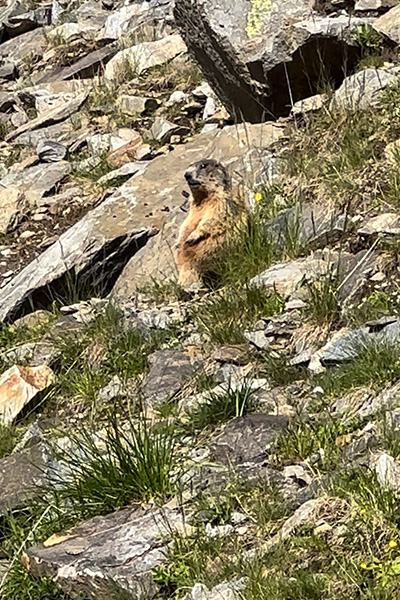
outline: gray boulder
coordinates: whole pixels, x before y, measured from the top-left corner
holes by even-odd
[[[341,86],[336,92],[332,101],[332,106],[335,107],[349,109],[353,110],[358,109],[362,110],[370,108],[378,103],[385,88],[399,81],[399,77],[394,73],[388,70],[369,68],[358,72],[344,80]]]
[[[400,44],[400,6],[396,1],[396,6],[395,6],[385,14],[378,19],[374,22],[374,28],[381,33],[385,35],[397,44]]]
[[[165,538],[184,525],[181,511],[167,508],[160,509],[154,508],[147,509],[131,507],[103,517],[97,517],[76,527],[68,532],[51,537],[45,544],[28,549],[24,557],[24,562],[33,575],[52,577],[67,592],[75,596],[80,593],[94,600],[110,600],[110,593],[112,589],[125,598],[135,600],[149,600],[156,595],[158,587],[154,582],[152,570],[165,560],[166,548]]]
[[[36,149],[39,159],[43,162],[58,162],[64,160],[66,156],[67,152],[67,148],[63,145],[57,142],[46,140],[44,140],[39,142]]]
[[[360,48],[354,34],[355,25],[363,23],[363,19],[350,19],[346,14],[335,17],[321,17],[312,12],[314,3],[307,0],[296,1],[278,0],[273,2],[257,3],[244,0],[177,0],[174,9],[175,19],[189,50],[193,53],[211,86],[231,114],[238,119],[254,122],[289,114],[292,103],[316,94],[323,67],[325,77],[340,85],[346,71],[350,72],[360,59]]]
[[[143,391],[145,406],[160,406],[163,402],[172,398],[181,390],[183,385],[195,374],[195,368],[192,364],[188,355],[176,350],[160,350],[151,355],[149,359],[150,365],[150,371]]]

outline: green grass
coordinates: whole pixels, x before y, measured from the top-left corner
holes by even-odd
[[[192,308],[192,317],[198,331],[208,337],[212,343],[218,345],[243,343],[245,340],[243,332],[262,317],[271,316],[283,310],[284,302],[278,295],[268,293],[263,289],[244,287],[225,287],[210,294]]]
[[[0,325],[0,350],[5,350],[25,343],[39,341],[48,330],[57,317],[57,312],[55,307],[49,315],[48,319],[33,326],[28,326],[24,325],[17,327],[13,325]]]
[[[149,355],[167,342],[175,338],[176,332],[173,327],[163,330],[153,330],[143,333],[134,328],[130,328],[125,324],[122,312],[110,303],[87,327],[81,340],[68,336],[57,339],[56,344],[61,354],[61,363],[53,396],[59,394],[63,397],[74,398],[93,408],[98,391],[117,374],[124,382],[141,374],[147,369]],[[101,350],[102,357],[99,367],[94,369],[88,361],[88,350],[93,345],[97,345]]]
[[[290,365],[288,357],[284,353],[267,351],[268,352],[260,352],[260,357],[259,361],[260,373],[269,380],[270,383],[275,386],[283,386],[288,385],[298,380],[307,378],[307,370],[302,367],[294,366]]]
[[[175,435],[172,429],[156,432],[143,416],[135,422],[129,418],[123,425],[114,414],[110,412],[100,446],[95,437],[95,430],[85,428],[71,438],[79,451],[69,453],[64,457],[68,466],[68,474],[64,476],[61,481],[54,481],[56,485],[48,490],[54,497],[59,505],[68,505],[72,514],[75,512],[81,519],[111,512],[128,505],[134,501],[146,502],[150,501],[164,502],[172,493],[174,488],[173,471],[177,467],[175,449]],[[86,457],[82,462],[82,455]]]
[[[247,380],[237,389],[233,389],[230,385],[224,393],[212,392],[214,391],[205,392],[206,397],[205,401],[200,403],[188,412],[188,420],[184,424],[185,429],[192,430],[202,430],[207,427],[214,426],[227,421],[232,418],[242,416],[248,412],[254,411],[256,407],[255,397],[254,396],[255,392]]]
[[[326,273],[317,277],[310,281],[305,282],[308,293],[306,312],[309,319],[317,325],[331,325],[338,321],[340,316],[340,311],[339,288],[340,280],[337,269],[332,269]]]
[[[284,163],[282,178],[280,182],[282,202],[295,196],[310,201],[324,197],[326,203],[330,201],[344,207],[350,204],[354,210],[360,201],[369,200],[379,205],[389,203],[393,206],[398,206],[400,197],[394,197],[393,190],[398,188],[393,178],[385,182],[384,174],[388,171],[388,166],[384,158],[384,150],[387,144],[397,139],[400,134],[400,116],[396,107],[400,96],[400,86],[396,85],[386,89],[381,98],[380,106],[364,110],[351,110],[333,109],[320,111],[307,117],[304,127],[294,126],[288,130],[288,137],[281,152]],[[379,181],[380,185],[371,185],[371,165],[375,166],[373,181]]]
[[[286,431],[281,434],[276,442],[274,452],[279,463],[289,463],[305,460],[318,451],[322,451],[321,455],[320,466],[321,470],[328,471],[335,467],[339,461],[341,450],[337,442],[338,437],[356,429],[354,423],[343,422],[339,419],[335,419],[331,417],[327,417],[323,420],[306,420],[301,418],[293,420],[289,425]]]
[[[21,435],[20,431],[14,424],[6,425],[0,424],[0,459],[6,456],[11,453],[18,441]]]
[[[340,396],[345,392],[352,389],[368,385],[372,385],[377,392],[382,389],[388,384],[393,383],[400,378],[400,345],[395,343],[362,341],[356,346],[358,353],[354,359],[336,368],[331,368],[319,377],[315,378],[326,394],[332,396]]]
[[[396,316],[400,314],[400,303],[398,298],[383,291],[376,291],[364,298],[354,307],[349,316],[349,321],[353,324],[358,325],[362,325],[370,321],[376,320],[384,316]]]

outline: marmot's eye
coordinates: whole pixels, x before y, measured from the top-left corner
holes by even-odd
[[[206,169],[206,165],[207,167],[206,163],[202,163],[201,165],[200,163],[200,169]]]

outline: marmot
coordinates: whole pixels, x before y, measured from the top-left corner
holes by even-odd
[[[178,283],[185,288],[196,287],[205,282],[213,270],[227,240],[234,230],[236,225],[246,212],[245,204],[239,195],[234,194],[230,177],[223,165],[213,159],[207,159],[195,163],[186,171],[185,178],[190,188],[191,194],[189,212],[180,229],[177,245],[177,261],[179,272]]]

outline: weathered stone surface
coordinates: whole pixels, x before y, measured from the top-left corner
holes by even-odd
[[[34,487],[44,484],[46,476],[46,470],[50,463],[51,459],[47,448],[41,444],[36,444],[24,451],[16,453],[1,459],[0,460],[0,516],[8,510],[14,509],[24,504],[40,492]]]
[[[374,28],[381,33],[385,35],[392,40],[397,44],[400,44],[400,5],[397,5],[387,12],[374,22]]]
[[[126,5],[112,11],[105,23],[104,28],[97,38],[101,40],[118,40],[124,36],[134,34],[135,38],[141,42],[149,39],[153,39],[155,34],[157,38],[163,37],[164,33],[170,31],[168,25],[172,23],[172,2],[169,0],[149,0],[143,2]]]
[[[343,80],[345,69],[351,70],[358,61],[360,50],[351,34],[355,25],[364,22],[344,15],[333,18],[311,15],[313,3],[306,0],[299,2],[280,0],[258,4],[242,0],[203,1],[199,0],[176,0],[174,12],[177,25],[190,50],[195,56],[212,88],[218,95],[230,113],[238,118],[254,122],[289,114],[292,103],[316,94],[322,62],[326,76],[338,84]]]
[[[400,383],[396,383],[395,385],[388,388],[382,392],[377,396],[370,395],[363,403],[361,407],[358,409],[357,413],[361,418],[370,417],[382,411],[392,409],[398,405],[400,397]]]
[[[375,465],[375,471],[379,482],[381,486],[396,493],[400,493],[400,463],[396,461],[393,457],[386,453],[384,453],[379,456]]]
[[[112,171],[101,177],[98,181],[100,185],[112,186],[114,182],[118,182],[118,185],[127,180],[137,173],[144,171],[147,165],[139,162],[130,162],[126,163],[119,168]]]
[[[157,108],[158,104],[157,99],[148,97],[128,95],[124,94],[117,99],[118,106],[122,112],[133,115],[138,114],[143,114],[151,111]]]
[[[12,38],[0,44],[0,57],[4,59],[18,68],[27,56],[32,61],[33,61],[42,56],[47,44],[43,28],[38,28],[14,38]]]
[[[329,256],[317,250],[313,255],[282,263],[275,264],[264,272],[251,280],[251,285],[273,291],[275,290],[284,297],[289,297],[300,285],[306,277],[310,278],[326,273],[335,258],[334,253]]]
[[[57,123],[66,119],[80,108],[88,96],[88,91],[85,91],[78,94],[68,102],[64,104],[61,108],[57,106],[54,108],[32,120],[13,131],[7,136],[6,140],[9,141],[13,140],[27,131],[31,131],[39,128]]]
[[[177,135],[186,135],[190,132],[189,128],[170,122],[166,119],[157,117],[154,122],[150,130],[150,136],[154,139],[162,143],[166,143],[170,141],[172,136]]]
[[[186,46],[181,37],[175,34],[154,42],[144,42],[138,45],[121,51],[107,63],[105,74],[106,79],[111,80],[116,79],[124,68],[127,62],[130,64],[134,72],[138,75],[150,68],[167,63],[186,51]]]
[[[6,234],[15,229],[23,218],[27,205],[27,201],[23,192],[18,186],[9,184],[4,186],[0,181],[0,209],[1,213],[0,228],[0,233]]]
[[[376,329],[372,326],[365,326],[351,330],[341,330],[333,335],[332,339],[319,351],[322,363],[326,365],[331,364],[335,364],[355,359],[365,346],[375,345],[375,346],[400,343],[400,321],[396,320]]]
[[[272,219],[268,223],[266,227],[274,229],[274,238],[277,243],[285,244],[285,232],[290,231],[296,231],[299,245],[315,249],[326,245],[337,240],[343,233],[345,229],[346,217],[342,212],[331,207],[327,207],[320,204],[305,204],[281,212],[278,216]]]
[[[354,10],[357,12],[384,11],[394,7],[398,5],[398,0],[357,0],[355,3]]]
[[[216,586],[210,590],[203,584],[197,583],[192,589],[190,595],[190,600],[241,600],[243,597],[242,590],[246,587],[247,581],[246,577],[239,580],[223,583]]]
[[[3,373],[0,377],[0,422],[6,424],[11,423],[26,405],[35,397],[38,392],[47,388],[54,380],[54,375],[49,367],[44,365],[36,367],[26,367],[16,366],[12,367]]]
[[[396,236],[400,235],[400,216],[396,213],[382,213],[368,220],[358,231],[359,236],[372,237],[381,234],[392,235]]]
[[[157,586],[154,582],[151,570],[163,562],[165,558],[165,543],[162,538],[170,535],[174,530],[183,528],[183,520],[180,511],[168,509],[143,509],[134,507],[125,509],[104,517],[97,517],[63,534],[53,536],[41,545],[33,547],[26,552],[24,561],[32,574],[41,576],[46,575],[52,577],[66,592],[77,595],[80,591],[94,600],[110,600],[110,590],[115,589],[123,593],[133,600],[148,600],[154,597],[157,591]]]
[[[66,161],[61,161],[56,163],[45,163],[25,169],[22,171],[11,171],[0,181],[0,185],[5,187],[12,186],[16,188],[22,193],[24,193],[25,198],[31,205],[38,201],[36,200],[55,188],[55,185],[63,179],[64,179],[71,169],[70,164]]]
[[[384,89],[388,86],[394,84],[399,81],[398,76],[387,70],[369,68],[358,72],[344,80],[340,88],[336,91],[331,106],[336,107],[350,109],[359,109],[361,110],[370,108],[378,103]]]
[[[185,185],[183,175],[188,165],[205,157],[211,157],[223,162],[235,176],[235,168],[243,178],[246,190],[252,190],[256,184],[269,178],[265,171],[269,164],[267,148],[282,135],[283,129],[271,124],[259,125],[235,126],[205,133],[183,146],[177,146],[174,151],[163,157],[157,158],[148,166],[143,178],[143,184],[138,182],[135,195],[144,198],[152,198],[152,213],[155,199],[159,198],[168,211],[159,234],[132,258],[114,287],[113,294],[119,300],[129,300],[134,294],[136,289],[146,284],[177,278],[177,269],[174,254],[174,248],[180,225],[187,214],[182,206],[185,202],[181,195]],[[155,192],[154,185],[160,190]]]
[[[316,112],[328,104],[329,99],[326,94],[317,94],[319,95],[312,96],[299,101],[294,104],[291,113],[296,116],[304,115],[309,113]]]
[[[110,46],[106,46],[88,54],[77,60],[74,64],[59,71],[58,69],[45,75],[39,79],[38,83],[43,83],[67,80],[79,77],[80,78],[87,78],[92,77],[102,71],[105,64],[113,58],[116,53],[116,49]]]
[[[174,397],[182,388],[185,382],[191,378],[195,372],[195,368],[192,364],[189,356],[177,350],[161,350],[156,352],[149,357],[150,367],[150,371],[143,391],[145,404],[151,406],[157,406]]]
[[[215,459],[226,464],[241,464],[251,462],[262,462],[268,456],[268,447],[286,427],[288,423],[288,419],[284,416],[280,416],[257,414],[249,414],[242,417],[235,418],[225,426],[223,430],[214,440],[211,445],[211,449]]]
[[[39,159],[44,162],[58,162],[64,160],[66,156],[67,152],[67,148],[63,145],[57,142],[44,140],[38,143],[38,145],[36,149]]]

